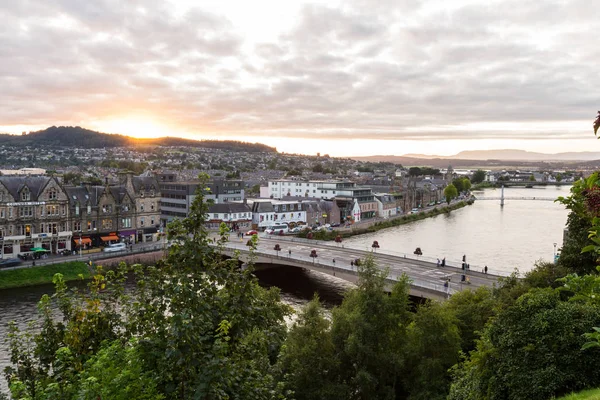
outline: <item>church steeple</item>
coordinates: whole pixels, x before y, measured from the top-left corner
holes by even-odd
[[[449,165],[447,171],[446,176],[446,180],[447,182],[451,182],[453,177],[453,171],[454,171],[451,165]]]

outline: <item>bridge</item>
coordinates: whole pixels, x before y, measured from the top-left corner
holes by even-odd
[[[525,200],[548,201],[555,201],[557,197],[551,197],[529,196],[506,196],[502,197],[500,196],[496,196],[494,197],[476,197],[476,200],[504,200]]]
[[[354,283],[358,280],[357,267],[352,263],[357,259],[364,259],[368,254],[372,254],[379,268],[389,268],[389,274],[386,280],[386,289],[389,290],[404,273],[411,279],[410,295],[432,299],[444,300],[453,294],[468,288],[476,288],[482,286],[491,286],[498,282],[499,275],[471,270],[466,272],[469,282],[461,282],[463,272],[459,263],[438,267],[436,263],[417,256],[397,255],[378,250],[370,251],[347,247],[342,244],[295,238],[264,235],[259,238],[258,246],[254,253],[254,262],[258,268],[267,268],[280,266],[302,268],[327,274]],[[226,255],[232,256],[237,252],[242,262],[249,262],[250,252],[246,245],[247,239],[242,240],[232,237],[223,250]],[[280,245],[281,251],[274,250],[276,243]],[[311,257],[312,250],[316,251],[317,257]],[[443,284],[449,279],[448,288]]]

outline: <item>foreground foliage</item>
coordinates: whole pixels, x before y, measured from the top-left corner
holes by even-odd
[[[277,356],[285,338],[284,318],[289,312],[288,307],[279,302],[279,292],[275,289],[265,290],[259,286],[250,268],[241,271],[236,260],[224,260],[211,248],[202,223],[206,207],[199,195],[193,207],[193,217],[173,226],[170,234],[180,245],[157,267],[136,266],[133,270],[123,265],[117,270],[105,272],[100,269],[85,292],[70,291],[61,275],[55,276],[56,294],[42,297],[39,307],[43,319],[40,333],[21,332],[13,324],[10,334],[11,361],[14,365],[5,371],[14,399],[271,399],[284,398],[283,387],[273,377]],[[136,289],[131,293],[125,293],[124,285],[127,274],[133,272],[136,277]],[[60,319],[53,314],[56,307],[60,313]]]

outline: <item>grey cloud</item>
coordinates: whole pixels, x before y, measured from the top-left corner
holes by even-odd
[[[52,124],[72,118],[108,118],[130,109],[157,113],[190,132],[208,129],[225,133],[278,134],[294,137],[362,137],[386,139],[495,138],[545,139],[545,133],[456,130],[450,127],[469,123],[558,121],[588,119],[600,100],[592,89],[598,80],[596,60],[600,54],[590,36],[596,27],[584,0],[537,2],[501,1],[470,5],[448,11],[431,9],[428,2],[407,0],[402,2],[355,0],[338,9],[313,5],[303,7],[295,26],[269,43],[256,43],[253,54],[246,54],[243,37],[227,19],[198,8],[178,17],[163,1],[65,0],[53,2],[27,0],[0,4],[0,18],[9,22],[0,27],[0,57],[10,61],[0,66],[0,117],[4,124]],[[77,22],[74,31],[48,25],[45,17],[65,15]],[[578,138],[581,132],[551,133],[555,138]],[[546,46],[536,46],[534,36],[548,34]],[[446,126],[449,132],[430,131],[428,126]]]

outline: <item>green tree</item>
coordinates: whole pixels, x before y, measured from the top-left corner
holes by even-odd
[[[480,183],[484,181],[486,177],[486,172],[480,169],[478,169],[473,175],[472,179],[471,177],[471,181],[473,184],[477,184]]]
[[[252,273],[252,256],[247,268],[240,270],[237,258],[227,260],[221,256],[220,249],[228,238],[227,226],[221,226],[220,239],[214,243],[207,237],[204,219],[207,211],[204,195],[205,185],[201,184],[191,208],[190,217],[168,226],[168,239],[179,244],[170,248],[168,256],[155,267],[134,266],[133,270],[124,264],[116,271],[98,272],[90,284],[89,291],[80,293],[69,291],[60,276],[56,277],[56,296],[44,296],[39,307],[43,315],[41,332],[37,333],[26,332],[22,334],[13,326],[10,335],[11,360],[14,365],[6,370],[13,396],[17,398],[45,399],[114,398],[110,393],[125,393],[128,387],[132,399],[272,399],[285,398],[283,385],[275,379],[277,358],[285,337],[284,317],[290,313],[289,307],[280,303],[278,289],[262,289]],[[136,289],[130,294],[124,292],[124,280],[131,271],[136,275]],[[57,306],[63,318],[55,320],[53,314],[53,304]],[[138,391],[135,385],[144,385],[146,390]],[[208,177],[202,176],[204,184]]]
[[[414,177],[423,175],[420,167],[410,167],[408,173],[408,175]]]
[[[530,183],[531,182],[535,182],[536,180],[534,175],[532,173],[529,178]]]
[[[555,177],[556,181],[560,183],[561,182],[563,178],[562,174],[559,173],[555,175],[557,176]]]
[[[325,172],[322,164],[320,163],[316,163],[318,164],[313,165],[312,170],[312,172],[319,173]]]
[[[459,361],[460,345],[459,330],[456,325],[457,321],[451,310],[437,303],[430,303],[424,306],[419,307],[414,317],[414,321],[408,326],[407,351],[407,363],[404,378],[405,384],[412,400],[424,400],[445,399],[448,395],[450,380],[449,368]]]
[[[444,190],[444,195],[446,200],[449,205],[451,201],[458,196],[458,192],[456,187],[452,184],[449,184]]]
[[[290,331],[281,355],[282,374],[287,388],[293,391],[296,399],[301,400],[339,399],[344,400],[349,398],[350,394],[348,386],[342,382],[338,383],[337,378],[339,371],[339,359],[332,339],[329,320],[325,316],[318,297],[315,297],[304,309]]]
[[[559,293],[551,289],[536,289],[518,298],[516,303],[497,315],[486,328],[477,346],[464,363],[454,369],[454,381],[448,398],[453,400],[474,399],[520,399],[543,400],[581,389],[600,386],[600,358],[596,352],[580,350],[587,339],[582,335],[600,322],[600,309],[590,303],[561,301]]]
[[[458,193],[462,193],[465,189],[464,188],[464,180],[462,177],[458,177],[460,178],[457,178],[452,181],[452,185],[455,187]]]
[[[406,338],[406,328],[411,318],[408,308],[408,282],[406,277],[401,278],[392,290],[391,295],[385,294],[384,290],[387,273],[376,266],[373,258],[369,256],[358,266],[359,272],[358,288],[347,293],[341,306],[333,310],[332,338],[336,351],[340,358],[340,364],[338,382],[344,382],[350,387],[351,399],[363,400],[370,399],[391,399],[403,392],[402,382],[404,345]]]
[[[495,309],[497,305],[497,301],[494,297],[492,290],[486,287],[481,287],[476,290],[465,290],[454,294],[445,305],[454,315],[459,332],[461,350],[466,354],[475,349],[476,340],[480,338],[480,334],[488,321],[495,313]]]

